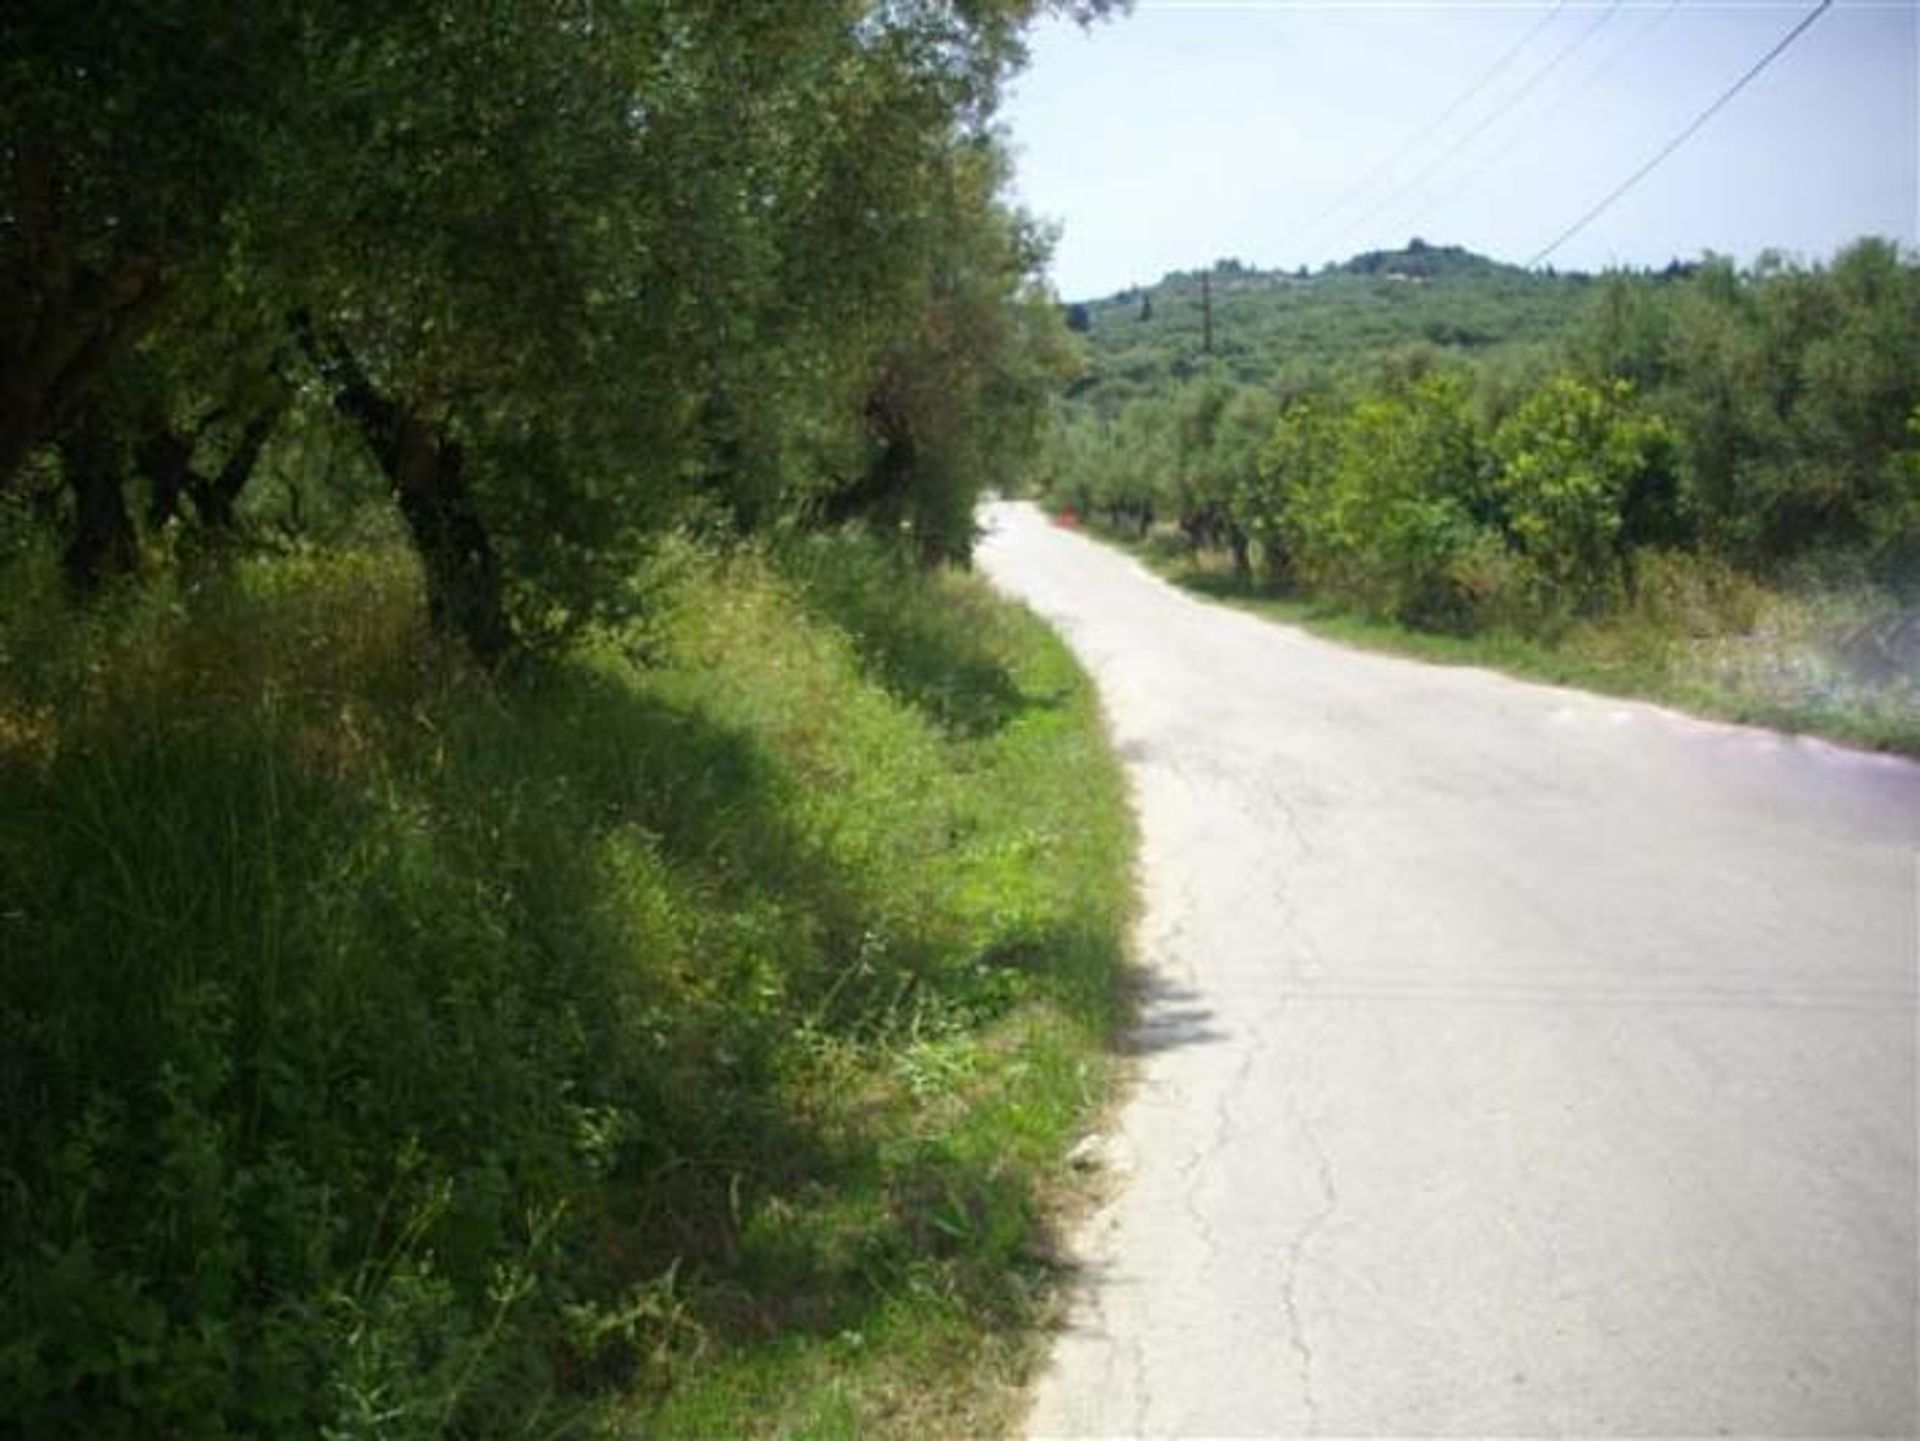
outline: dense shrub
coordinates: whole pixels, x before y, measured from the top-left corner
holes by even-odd
[[[1884,241],[1861,241],[1825,268],[1797,269],[1772,260],[1750,274],[1714,260],[1674,295],[1666,342],[1666,376],[1650,399],[1673,418],[1680,447],[1684,505],[1704,544],[1748,569],[1766,574],[1813,552],[1863,548],[1888,512],[1900,510],[1888,459],[1905,445],[1904,422],[1920,399],[1920,268]]]
[[[1294,529],[1296,563],[1308,585],[1371,612],[1418,626],[1453,629],[1473,621],[1458,569],[1479,543],[1486,521],[1487,497],[1484,448],[1474,426],[1463,383],[1453,374],[1436,372],[1397,390],[1365,397],[1342,420],[1337,461],[1326,485],[1304,497]]]
[[[1658,539],[1672,527],[1672,435],[1664,422],[1634,413],[1625,381],[1602,388],[1561,376],[1538,388],[1492,435],[1493,488],[1508,535],[1539,581],[1538,600],[1549,606],[1590,613],[1619,601],[1629,548],[1635,543]]]
[[[1302,397],[1283,408],[1250,474],[1243,476],[1234,496],[1235,515],[1260,547],[1263,567],[1270,582],[1284,585],[1295,580],[1301,547],[1311,544],[1307,532],[1336,471],[1339,455],[1339,416],[1323,401]]]

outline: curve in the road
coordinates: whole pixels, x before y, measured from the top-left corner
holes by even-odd
[[[1489,674],[1355,652],[1181,595],[1124,556],[1048,524],[1031,506],[991,507],[980,566],[1063,630],[1097,678],[1140,810],[1147,906],[1140,941],[1151,984],[1136,1039],[1146,1060],[1114,1146],[1130,1175],[1079,1240],[1085,1284],[1034,1401],[1034,1435],[1912,1435],[1916,1427],[1916,926],[1920,924],[1920,766]]]

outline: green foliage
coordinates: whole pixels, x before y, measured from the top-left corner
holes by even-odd
[[[971,556],[976,502],[985,490],[997,484],[1019,485],[1053,415],[1049,403],[1077,368],[1056,303],[1033,279],[1046,255],[1046,241],[1029,222],[1006,213],[993,199],[1005,179],[1002,157],[984,145],[963,148],[917,242],[926,249],[916,319],[885,351],[866,403],[869,459],[861,484],[827,499],[826,514],[836,518],[859,515],[884,533],[906,531],[923,561],[965,561]]]
[[[928,559],[966,558],[973,502],[986,483],[1019,477],[1069,366],[1057,311],[1039,283],[1045,239],[1009,208],[991,115],[1028,23],[1042,9],[1096,16],[1103,0],[721,7],[664,0],[583,15],[535,6],[252,7],[240,18],[201,6],[29,4],[6,18],[0,119],[37,142],[0,181],[0,490],[34,485],[69,537],[68,574],[83,589],[130,569],[168,526],[239,530],[255,509],[236,505],[265,449],[300,506],[275,518],[297,530],[338,497],[388,494],[421,558],[435,623],[491,662],[621,617],[627,578],[653,538],[694,514],[752,532],[804,515],[908,529]]]
[[[1473,424],[1465,386],[1458,377],[1437,371],[1405,388],[1364,397],[1349,410],[1341,424],[1337,458],[1324,485],[1303,489],[1295,498],[1292,527],[1294,560],[1305,582],[1373,613],[1422,627],[1451,628],[1471,623],[1470,598],[1462,588],[1460,567],[1483,538],[1486,487],[1483,446]]]
[[[1427,247],[1422,256],[1410,251],[1384,253],[1371,268],[1363,258],[1309,276],[1220,265],[1206,276],[1214,318],[1215,359],[1203,355],[1202,273],[1173,272],[1152,286],[1086,302],[1089,372],[1076,391],[1076,402],[1109,414],[1144,396],[1163,394],[1214,364],[1228,380],[1284,397],[1336,380],[1366,376],[1378,358],[1412,345],[1482,360],[1563,337],[1591,305],[1593,287],[1585,276],[1546,277],[1448,248]]]
[[[1174,432],[1165,404],[1146,401],[1124,410],[1116,420],[1083,415],[1056,429],[1057,440],[1050,459],[1049,488],[1083,514],[1103,516],[1115,525],[1124,525],[1144,533],[1160,511],[1173,505],[1172,478],[1176,471]]]
[[[1101,326],[1102,312],[1133,305],[1131,293],[1090,306],[1093,372],[1068,402],[1053,489],[1096,518],[1144,540],[1158,517],[1178,519],[1189,552],[1224,549],[1243,579],[1256,549],[1267,581],[1428,630],[1512,629],[1542,635],[1633,606],[1642,556],[1686,556],[1778,584],[1809,575],[1909,591],[1920,572],[1920,487],[1912,425],[1920,399],[1920,265],[1887,242],[1862,240],[1821,268],[1768,257],[1747,273],[1720,259],[1649,275],[1531,278],[1454,248],[1421,245],[1373,254],[1307,279],[1219,266],[1207,278],[1220,301],[1226,356],[1212,366],[1194,358],[1190,276],[1170,276],[1159,288],[1159,351],[1148,356],[1140,327]],[[1463,359],[1455,342],[1472,330],[1495,341]],[[1432,345],[1395,320],[1417,312]],[[1290,311],[1285,338],[1267,320]]]
[[[1870,559],[1873,570],[1890,585],[1910,595],[1920,591],[1920,407],[1907,419],[1908,445],[1885,459],[1880,495],[1870,513],[1871,533]]]
[[[1631,389],[1624,381],[1602,388],[1560,376],[1535,391],[1496,431],[1490,444],[1496,464],[1493,491],[1509,536],[1542,584],[1537,599],[1547,605],[1592,612],[1620,600],[1630,539],[1627,517],[1633,514],[1647,530],[1658,528],[1659,495],[1671,492],[1672,432],[1662,421],[1633,414]]]
[[[938,1324],[956,1353],[1010,1367],[1044,1277],[1032,1255],[1038,1192],[1098,1084],[1098,1048],[1117,1014],[1127,846],[1125,805],[1087,682],[1045,629],[963,577],[924,574],[860,543],[799,543],[781,562],[668,547],[650,570],[651,626],[601,630],[505,689],[427,634],[420,574],[401,552],[297,554],[69,606],[42,551],[13,565],[0,637],[0,1085],[8,1204],[0,1210],[0,1409],[21,1435],[504,1435],[565,1429],[594,1398],[651,1412],[668,1393],[694,1395],[770,1334],[874,1333],[874,1376],[896,1369],[950,1400],[973,1373],[926,1372],[883,1340]],[[717,1429],[765,1427],[765,1415],[736,1409]]]
[[[1920,398],[1920,268],[1886,242],[1865,240],[1847,249],[1827,268],[1795,268],[1773,258],[1748,275],[1714,259],[1684,284],[1666,289],[1665,372],[1647,402],[1673,420],[1680,451],[1680,497],[1685,519],[1708,548],[1758,573],[1768,574],[1812,555],[1871,548],[1888,512],[1898,513],[1897,471],[1888,460],[1904,443],[1904,421]],[[1642,280],[1638,307],[1646,309],[1655,282]]]
[[[1339,419],[1323,401],[1304,397],[1294,400],[1279,415],[1251,473],[1242,475],[1233,500],[1236,516],[1260,547],[1269,583],[1287,585],[1296,579],[1301,547],[1315,544],[1315,519],[1322,515],[1339,460]]]
[[[1920,662],[1912,607],[1920,579],[1920,263],[1889,243],[1866,239],[1819,267],[1768,256],[1747,272],[1720,258],[1636,276],[1525,277],[1453,248],[1422,246],[1365,256],[1309,279],[1217,267],[1210,276],[1226,352],[1216,370],[1195,359],[1194,277],[1171,276],[1151,293],[1161,322],[1115,326],[1138,296],[1091,304],[1094,373],[1069,399],[1053,489],[1197,588],[1282,613],[1351,641],[1478,663],[1909,751],[1920,749]],[[1250,469],[1225,437],[1230,409],[1275,415]],[[1192,525],[1224,477],[1231,526]],[[1262,584],[1252,586],[1243,543],[1259,554]],[[1227,375],[1254,381],[1225,403]],[[1155,528],[1156,504],[1183,529]]]
[[[633,1386],[644,1411],[773,1330],[945,1316],[954,1345],[1010,1365],[1044,1277],[1030,1254],[1043,1174],[1099,1080],[1094,1057],[1114,1010],[1127,822],[1087,686],[1056,642],[964,581],[898,563],[966,559],[980,489],[1021,477],[1076,360],[1040,276],[1047,238],[1008,206],[993,109],[1036,13],[1101,14],[1104,0],[577,7],[268,4],[235,15],[203,5],[26,3],[0,20],[0,118],[16,145],[0,186],[0,836],[1,1055],[0,1414],[30,1435],[544,1435]],[[783,536],[779,564],[749,546],[724,563],[677,536]],[[885,534],[884,557],[840,534],[851,519]]]

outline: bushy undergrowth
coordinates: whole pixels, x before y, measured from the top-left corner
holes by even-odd
[[[1101,526],[1108,537],[1133,548],[1165,575],[1197,593],[1311,629],[1334,640],[1443,662],[1493,666],[1519,675],[1611,693],[1665,701],[1699,713],[1838,739],[1852,744],[1920,756],[1920,612],[1880,585],[1825,576],[1803,576],[1790,588],[1768,588],[1721,561],[1682,552],[1647,550],[1634,557],[1629,601],[1597,615],[1544,628],[1532,616],[1486,625],[1470,634],[1434,633],[1236,574],[1223,553],[1197,553],[1164,530],[1142,540]]]
[[[928,576],[847,539],[722,560],[687,549],[662,556],[648,628],[598,636],[510,686],[486,682],[427,635],[417,573],[397,551],[249,562],[69,610],[44,566],[16,565],[0,621],[0,1245],[0,1424],[19,1436],[552,1434],[580,1427],[714,1433],[984,1416],[994,1363],[1011,1368],[1047,1283],[1040,1204],[1065,1141],[1101,1086],[1100,1043],[1115,1020],[1128,839],[1124,801],[1086,680],[1045,628],[960,575]]]

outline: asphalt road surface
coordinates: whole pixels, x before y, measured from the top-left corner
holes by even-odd
[[[1030,506],[997,505],[978,558],[987,575],[1057,625],[1097,677],[1143,824],[1141,952],[1152,978],[1137,1038],[1141,1078],[1110,1143],[1116,1195],[1078,1237],[1082,1291],[1034,1399],[1035,1436],[1912,1435],[1916,1429],[1916,980],[1920,948],[1920,766],[1606,698],[1353,651],[1182,595],[1124,556],[1049,524]]]

